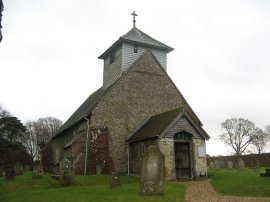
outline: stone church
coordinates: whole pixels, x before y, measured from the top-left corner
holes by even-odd
[[[43,165],[45,170],[58,165],[64,157],[71,159],[75,174],[88,174],[100,172],[108,173],[113,171],[130,174],[140,174],[142,158],[148,146],[155,144],[165,156],[165,175],[167,179],[192,178],[207,174],[205,141],[211,137],[203,130],[201,122],[167,73],[167,54],[174,49],[162,43],[146,34],[137,28],[135,24],[135,14],[134,12],[133,28],[115,42],[103,53],[98,57],[104,61],[103,70],[103,85],[88,97],[63,125],[43,150]]]

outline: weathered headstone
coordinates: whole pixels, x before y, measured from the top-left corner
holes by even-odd
[[[102,172],[102,166],[99,164],[97,164],[96,167],[96,172],[97,174],[101,174]]]
[[[245,162],[240,158],[238,158],[238,169],[240,170],[244,170],[245,168]]]
[[[254,172],[259,172],[260,170],[260,163],[259,159],[256,159],[254,165],[253,170],[254,168]]]
[[[20,163],[18,163],[14,166],[15,170],[16,176],[24,174],[23,173],[23,165]]]
[[[233,162],[232,161],[228,161],[227,163],[227,167],[228,169],[232,169],[233,167]]]
[[[110,175],[110,188],[113,188],[121,186],[120,175],[118,173],[114,172],[113,171]]]
[[[5,180],[8,181],[14,181],[15,179],[16,174],[14,169],[13,168],[9,168],[4,171],[5,173]]]
[[[73,170],[72,163],[68,158],[64,157],[60,162],[59,167],[59,181],[62,186],[68,186],[74,184],[75,182]]]
[[[221,161],[217,160],[214,161],[215,169],[221,169],[223,167],[223,163]]]
[[[164,156],[160,151],[157,146],[153,145],[149,146],[146,152],[143,157],[141,170],[141,174],[140,191],[141,195],[153,195],[164,194]]]
[[[214,162],[212,160],[209,164],[210,169],[211,168],[214,168],[215,166]]]

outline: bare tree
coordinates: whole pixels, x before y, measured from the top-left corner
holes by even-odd
[[[22,143],[25,147],[28,153],[30,154],[31,158],[31,166],[33,169],[33,165],[35,160],[38,153],[37,137],[36,132],[34,126],[35,121],[29,121],[25,123],[26,128],[26,132],[24,134],[21,138],[21,141]]]
[[[270,137],[270,125],[269,125],[265,127],[265,131]]]
[[[253,141],[254,137],[256,134],[257,130],[254,123],[248,120],[240,118],[234,118],[230,119],[227,119],[225,122],[221,123],[222,129],[226,131],[219,136],[219,139],[225,143],[225,144],[230,146],[235,152],[236,155],[240,155],[244,153],[247,148],[251,143]]]
[[[7,116],[11,116],[10,112],[8,112],[5,108],[4,109],[0,103],[0,118],[7,117]]]
[[[50,139],[58,130],[62,124],[62,121],[56,118],[52,117],[47,117],[45,118],[40,118],[36,121],[35,121],[33,126],[35,129],[35,130],[37,137],[37,143],[39,147],[41,150]]]
[[[251,143],[255,148],[256,149],[258,154],[261,154],[266,146],[269,139],[269,136],[266,131],[262,131],[264,130],[258,128],[256,134],[255,134],[253,139]]]

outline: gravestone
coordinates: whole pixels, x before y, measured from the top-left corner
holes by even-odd
[[[120,175],[118,173],[114,172],[113,171],[110,175],[110,188],[113,188],[121,186]]]
[[[14,166],[15,170],[16,176],[24,174],[23,173],[23,165],[20,163],[18,163]]]
[[[209,164],[210,169],[211,168],[214,168],[215,166],[214,162],[211,161]]]
[[[253,168],[254,172],[259,172],[260,168],[260,163],[259,159],[256,159],[254,163],[254,167]]]
[[[97,164],[96,167],[96,172],[97,174],[101,174],[102,172],[102,166],[99,164]]]
[[[228,169],[232,169],[233,167],[233,162],[232,161],[228,161],[227,163],[227,167]]]
[[[14,181],[15,179],[16,173],[14,169],[12,168],[7,168],[9,169],[5,169],[4,173],[5,171],[5,180],[8,181]]]
[[[240,158],[238,158],[238,169],[240,170],[244,170],[245,168],[245,162]]]
[[[149,146],[146,152],[143,157],[141,171],[140,191],[141,195],[153,195],[164,194],[164,156],[160,151],[157,146],[153,145]]]
[[[215,169],[221,169],[223,166],[223,162],[219,160],[216,160],[214,161]]]
[[[38,179],[42,178],[42,175],[41,170],[39,165],[35,165],[33,166],[32,179]]]
[[[59,181],[62,186],[68,186],[74,184],[75,182],[73,170],[72,164],[71,160],[66,157],[65,157],[60,161],[59,168]]]

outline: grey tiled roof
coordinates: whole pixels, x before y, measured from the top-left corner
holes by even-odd
[[[149,47],[154,47],[152,48],[162,49],[166,51],[167,52],[169,52],[173,50],[174,49],[162,43],[151,37],[135,27],[134,26],[131,30],[124,35],[122,36],[110,47],[101,55],[97,58],[102,59],[104,59],[106,56],[108,54],[114,49],[118,46],[123,42],[128,42],[140,44]]]
[[[136,130],[130,136],[127,140],[129,143],[129,141],[133,141],[151,138],[156,137],[158,137],[181,112],[182,108],[178,108],[180,109],[176,109],[159,114],[156,115],[151,117],[145,122]]]
[[[110,88],[103,89],[102,87],[101,87],[87,98],[83,104],[73,113],[70,117],[62,126],[58,131],[55,136],[56,136],[73,125],[78,122],[90,113],[95,104],[107,93]]]
[[[169,111],[153,116],[146,120],[132,133],[131,133],[127,139],[127,142],[138,141],[140,140],[158,137],[162,134],[165,130],[177,117],[180,113],[185,114],[185,118],[186,117],[190,120],[192,124],[196,129],[202,137],[208,140],[210,137],[204,130],[201,126],[196,124],[191,118],[189,115],[188,110],[187,112],[186,107],[181,107],[183,108],[180,108]]]

